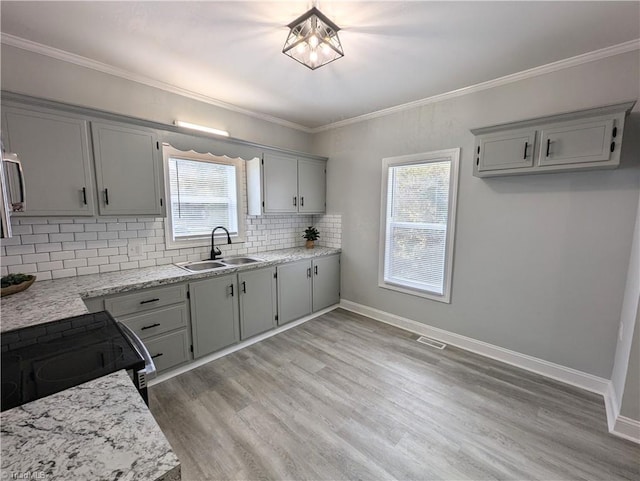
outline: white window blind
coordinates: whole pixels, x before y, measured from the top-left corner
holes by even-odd
[[[451,255],[453,231],[452,218],[455,214],[455,195],[457,176],[457,149],[384,160],[386,183],[383,187],[383,229],[381,233],[381,285],[412,293],[423,293],[448,303],[451,272]]]
[[[164,149],[166,186],[167,186],[167,224],[165,229],[167,248],[195,247],[209,245],[212,229],[217,226],[224,226],[237,241],[243,241],[244,234],[242,193],[241,189],[243,172],[241,159],[232,159],[193,152],[183,152],[166,145]]]

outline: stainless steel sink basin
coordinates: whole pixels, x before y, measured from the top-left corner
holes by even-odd
[[[204,261],[200,261],[184,262],[175,264],[175,265],[184,269],[191,272],[199,272],[208,270],[212,270],[229,267],[227,265],[218,261],[206,260]]]
[[[262,259],[255,258],[251,257],[234,257],[230,258],[224,258],[219,260],[224,264],[232,266],[250,264],[258,262],[262,262]]]
[[[262,262],[262,259],[251,257],[242,257],[233,257],[214,260],[195,261],[176,263],[175,265],[190,272],[199,272],[213,270],[235,266],[250,264],[258,262]]]

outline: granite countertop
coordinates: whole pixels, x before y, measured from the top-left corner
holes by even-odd
[[[58,480],[81,479],[161,480],[166,481],[180,479],[180,463],[153,417],[125,371],[114,373],[1,413],[1,479],[33,479]]]
[[[261,252],[250,256],[263,259],[263,262],[231,267],[205,272],[191,273],[174,265],[169,265],[82,276],[46,281],[38,281],[25,291],[3,298],[1,302],[2,312],[0,331],[3,332],[83,314],[89,312],[82,299],[98,297],[152,287],[222,275],[300,260],[340,253],[340,249],[316,246],[313,250],[302,247]]]

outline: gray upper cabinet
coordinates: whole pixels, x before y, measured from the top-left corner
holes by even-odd
[[[479,144],[476,148],[476,156],[477,170],[481,172],[485,171],[509,169],[528,167],[532,167],[534,155],[533,152],[535,143],[536,131],[529,129],[522,130],[510,131],[506,133],[489,134],[482,136],[478,139]]]
[[[619,104],[512,123],[471,130],[476,137],[474,152],[474,176],[481,177],[543,173],[615,168],[619,165],[622,139],[626,115],[631,111],[635,102]]]
[[[16,108],[3,105],[2,113],[3,137],[6,149],[17,153],[22,161],[26,180],[26,202],[27,212],[15,215],[36,215],[40,216],[61,215],[94,215],[95,211],[88,129],[88,121],[69,115],[63,115],[45,110]]]
[[[324,213],[326,197],[326,159],[295,156],[285,154],[265,153],[262,159],[254,159],[247,162],[247,179],[248,209],[249,215],[297,213]]]
[[[313,300],[313,313],[338,303],[340,300],[340,255],[333,255],[331,256],[317,258],[312,260],[313,268],[313,290],[312,294]]]
[[[598,162],[608,162],[612,155],[610,146],[613,139],[612,133],[614,126],[614,119],[605,118],[596,121],[588,122],[563,124],[545,127],[541,131],[541,145],[540,166]]]
[[[240,316],[240,338],[244,340],[276,327],[276,290],[275,267],[242,272],[238,274],[238,281]]]
[[[299,212],[304,213],[324,213],[326,208],[325,204],[326,200],[326,161],[307,159],[298,159],[298,180],[299,202]]]
[[[290,157],[272,154],[265,154],[263,166],[264,204],[264,213],[294,213],[298,211],[297,159]]]
[[[232,274],[189,283],[192,331],[194,359],[212,353],[239,341],[239,309],[237,300],[238,290],[236,274]]]
[[[306,316],[312,312],[312,272],[311,261],[307,260],[303,260],[277,266],[277,286],[278,308],[278,326]]]
[[[96,168],[99,212],[103,215],[163,215],[162,172],[159,143],[155,132],[147,129],[108,123],[92,122],[91,127]]]

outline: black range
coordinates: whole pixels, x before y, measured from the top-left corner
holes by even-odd
[[[125,334],[126,327],[114,320],[107,311],[87,314],[5,332],[0,335],[1,350],[1,411],[6,410],[123,369],[132,370],[132,378],[136,379],[136,374],[145,369],[144,355],[131,341],[129,336]],[[143,382],[137,386],[146,402],[146,383],[143,377]]]

